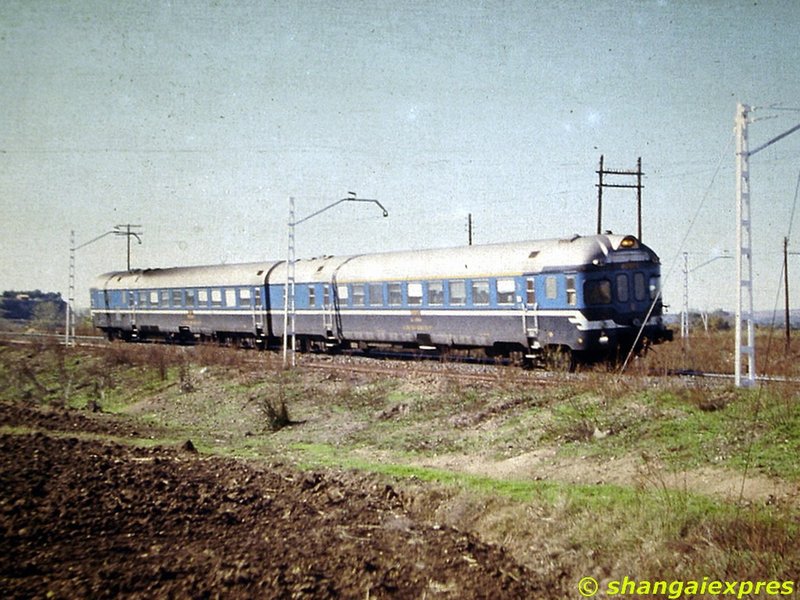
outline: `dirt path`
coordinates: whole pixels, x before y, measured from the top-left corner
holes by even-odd
[[[82,431],[120,435],[136,434],[105,416],[97,418],[72,411],[47,411],[2,405],[0,415],[6,432],[0,438],[0,594],[5,598],[217,597],[234,598],[425,598],[547,598],[548,584],[517,563],[501,549],[448,527],[423,524],[405,507],[409,503],[391,487],[369,476],[344,472],[299,472],[287,467],[200,456],[193,449],[143,448],[75,437],[69,432]]]
[[[800,484],[793,484],[754,474],[747,475],[727,469],[710,467],[676,472],[669,471],[662,465],[655,463],[646,464],[642,459],[631,456],[601,461],[591,458],[559,456],[556,447],[545,447],[503,460],[496,460],[485,456],[448,454],[420,461],[418,466],[436,468],[503,479],[538,480],[550,480],[575,484],[611,484],[661,489],[665,488],[706,495],[729,501],[743,500],[752,502],[767,503],[777,500],[794,503],[800,502]]]

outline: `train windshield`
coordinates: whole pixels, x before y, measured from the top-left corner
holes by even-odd
[[[648,276],[641,272],[630,273],[617,273],[613,280],[603,279],[586,280],[584,284],[584,298],[586,303],[592,305],[605,305],[617,302],[625,304],[632,301],[643,302],[656,299],[660,293],[660,279],[658,275]]]
[[[585,301],[589,304],[610,304],[612,301],[612,294],[611,281],[604,279],[600,280],[589,280],[584,283],[584,295]]]

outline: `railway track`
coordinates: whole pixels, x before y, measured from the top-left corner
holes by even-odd
[[[381,375],[396,377],[408,376],[437,378],[444,377],[456,378],[463,381],[478,381],[496,383],[512,381],[541,386],[549,385],[557,381],[563,382],[565,378],[581,377],[580,375],[563,373],[551,373],[544,371],[526,371],[518,368],[499,365],[470,363],[450,361],[386,359],[357,356],[335,356],[305,355],[299,364],[301,368],[339,373],[345,372],[358,374]]]
[[[409,355],[392,356],[388,355],[368,356],[352,353],[333,355],[311,353],[297,354],[297,368],[330,372],[378,375],[399,377],[411,375],[419,377],[456,377],[462,380],[496,382],[513,380],[535,385],[545,386],[557,381],[563,382],[565,378],[580,377],[581,374],[556,373],[539,370],[526,371],[518,367],[511,367],[487,361],[467,360],[445,360],[428,357],[413,357]],[[0,344],[28,345],[47,344],[64,344],[64,335],[54,334],[18,332],[0,332]],[[96,348],[103,349],[122,342],[110,342],[101,336],[77,336],[72,339],[72,345],[83,348]],[[264,364],[259,352],[235,348],[221,348],[227,352],[240,352],[252,355],[241,361],[255,365]],[[146,347],[152,344],[125,344],[128,348]],[[280,361],[275,357],[273,364]],[[269,351],[274,358],[275,351]],[[184,346],[189,349],[196,346]]]
[[[39,343],[56,344],[65,344],[65,336],[61,334],[30,332],[20,332],[0,331],[0,343],[19,344],[35,344]],[[108,342],[104,336],[74,336],[70,338],[71,342],[70,345],[81,346],[95,346],[102,347],[107,346]]]
[[[575,373],[555,372],[538,369],[527,370],[491,361],[446,359],[405,355],[363,355],[355,353],[332,355],[308,353],[298,355],[298,368],[330,372],[378,375],[401,377],[407,375],[437,377],[456,377],[463,380],[502,383],[510,380],[543,387],[568,382],[578,382],[589,377],[591,373],[581,372]],[[726,384],[733,380],[733,374],[709,372],[691,369],[673,369],[668,371],[650,372],[636,375],[661,380],[668,378],[678,378],[688,382],[697,382]],[[25,332],[0,332],[0,344],[64,344],[64,334],[56,334]],[[108,348],[111,343],[102,336],[74,336],[71,345],[87,348]],[[779,383],[800,384],[800,379],[780,376],[756,376],[757,381],[764,383]],[[246,358],[243,362],[264,364],[262,360]],[[232,352],[251,352],[243,349],[226,348]],[[608,376],[614,376],[614,372],[608,372]]]

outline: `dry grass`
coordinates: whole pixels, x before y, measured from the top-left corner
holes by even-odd
[[[7,379],[2,401],[26,401],[87,406],[95,396],[104,410],[117,410],[127,418],[143,420],[143,413],[124,409],[142,403],[158,404],[163,413],[147,410],[147,418],[174,429],[178,440],[190,438],[204,451],[341,466],[399,477],[408,487],[403,499],[433,521],[478,533],[483,539],[504,545],[520,561],[545,574],[561,573],[564,598],[575,597],[575,583],[584,574],[604,578],[696,579],[705,576],[722,580],[788,579],[800,571],[796,539],[800,531],[796,500],[747,498],[721,501],[695,486],[698,478],[677,486],[676,472],[702,469],[720,476],[732,471],[771,475],[785,487],[800,480],[796,458],[800,440],[799,385],[770,384],[763,393],[734,390],[728,381],[694,387],[676,378],[648,378],[651,368],[684,368],[681,342],[660,346],[625,375],[600,368],[561,378],[546,388],[531,388],[520,371],[508,369],[493,382],[469,382],[454,375],[399,378],[297,370],[281,372],[279,354],[240,351],[214,346],[183,347],[148,344],[114,344],[100,352],[52,347],[25,350],[0,348],[0,375]],[[418,466],[439,453],[465,457],[464,461],[511,459],[551,448],[560,468],[585,466],[579,483],[527,470],[476,475],[456,469]],[[732,371],[731,335],[712,335],[691,346],[697,366],[718,360],[719,371]],[[605,462],[620,470],[631,464],[624,481],[601,482],[596,470]],[[797,373],[794,364],[785,364],[786,374]]]
[[[735,360],[735,334],[731,332],[693,333],[686,342],[678,338],[673,342],[652,348],[646,360],[648,367],[655,372],[668,372],[678,370],[692,370],[716,373],[733,373]],[[756,335],[756,370],[758,375],[768,375],[774,377],[800,378],[800,333],[795,332],[788,351],[782,331],[759,329]]]

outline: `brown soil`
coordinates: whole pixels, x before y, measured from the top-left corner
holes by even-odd
[[[5,598],[215,597],[312,598],[436,598],[547,598],[549,586],[538,576],[517,563],[499,547],[486,544],[458,530],[421,521],[410,508],[413,502],[376,477],[348,472],[301,472],[284,465],[256,463],[198,455],[190,442],[179,448],[141,448],[86,436],[86,432],[117,437],[148,437],[109,416],[0,404],[0,422],[5,428],[0,443],[0,593]]]

